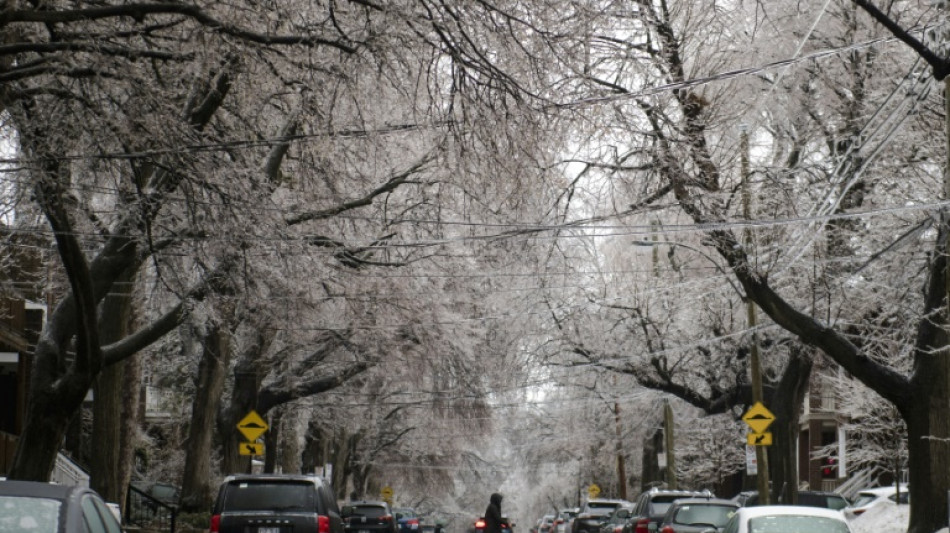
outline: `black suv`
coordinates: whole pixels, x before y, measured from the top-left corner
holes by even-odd
[[[612,499],[591,499],[582,507],[572,522],[571,529],[571,533],[600,533],[600,529],[608,519],[613,512],[620,508],[632,508],[632,503],[626,500]]]
[[[344,522],[344,528],[347,533],[397,533],[398,528],[392,512],[388,504],[384,501],[353,501],[343,506],[341,514]]]
[[[265,474],[257,475],[231,475],[222,482],[212,512],[210,533],[328,533],[344,533],[344,527],[334,495],[327,481],[318,476]]]
[[[715,496],[709,491],[664,490],[653,488],[641,494],[637,501],[636,505],[630,519],[622,529],[622,533],[656,533],[659,524],[674,501],[685,498],[714,498]]]

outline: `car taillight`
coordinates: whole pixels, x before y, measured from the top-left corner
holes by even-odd
[[[614,533],[621,533],[623,529],[623,527],[622,525],[618,525],[613,528]]]
[[[210,527],[209,529],[210,533],[219,533],[220,522],[221,516],[218,514],[211,516]]]
[[[481,529],[485,528],[486,524],[484,520],[477,520],[474,525],[476,529]]]
[[[411,529],[415,530],[419,528],[419,520],[417,519],[411,519],[407,521],[407,523]]]
[[[328,516],[322,515],[318,515],[317,519],[318,533],[330,533],[330,520]]]
[[[643,518],[637,521],[635,529],[635,533],[649,533],[649,518]]]
[[[381,517],[380,520],[384,522],[388,522],[392,521],[393,517],[390,515],[385,515]]]
[[[675,531],[671,526],[667,525],[668,526],[664,526],[661,530],[661,533],[675,533]]]

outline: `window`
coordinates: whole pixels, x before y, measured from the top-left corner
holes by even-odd
[[[388,515],[386,508],[377,505],[369,506],[358,505],[352,507],[352,515],[357,516],[364,516],[368,518],[378,518]]]
[[[0,496],[0,531],[49,532],[57,532],[58,522],[61,506],[61,502],[54,499],[12,496]]]
[[[689,525],[696,524],[707,524],[715,526],[718,528],[723,527],[731,517],[735,510],[733,507],[720,505],[685,505],[676,512],[673,522],[677,524]]]
[[[824,533],[849,533],[849,529],[845,521],[824,517],[801,515],[774,515],[751,518],[749,522],[749,533],[813,533],[817,531]]]
[[[87,495],[82,498],[81,504],[83,519],[84,520],[89,533],[108,533],[106,526],[98,512],[92,497]]]
[[[225,508],[229,511],[282,510],[313,511],[315,504],[315,497],[313,485],[309,483],[263,482],[237,482],[230,485],[226,498]]]

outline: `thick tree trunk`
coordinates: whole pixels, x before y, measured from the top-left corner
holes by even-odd
[[[804,354],[804,347],[796,343],[792,348],[792,354],[775,390],[770,409],[775,416],[775,421],[769,429],[773,434],[773,445],[770,450],[769,465],[772,483],[772,502],[797,504],[797,491],[799,482],[798,469],[798,444],[800,415],[813,364],[811,358]]]
[[[8,479],[23,480],[48,481],[53,470],[66,430],[92,384],[75,377],[56,386],[44,380],[56,374],[40,372],[33,373],[28,411],[35,416],[28,416],[23,431],[19,437],[13,464],[7,475]],[[35,413],[43,413],[36,417]]]
[[[224,388],[230,350],[230,336],[217,325],[211,325],[202,337],[202,354],[195,382],[196,389],[185,447],[185,465],[182,479],[180,504],[182,512],[202,512],[210,508],[213,496],[211,482],[211,458],[212,454],[215,417]]]
[[[299,433],[293,419],[282,421],[280,445],[281,446],[280,461],[281,468],[284,473],[301,473],[301,450],[298,441],[298,437]]]
[[[128,492],[123,488],[128,487],[133,475],[135,453],[137,442],[136,438],[141,419],[141,407],[142,397],[140,393],[142,382],[141,362],[138,355],[129,358],[123,362],[124,370],[125,387],[121,392],[123,400],[123,405],[121,422],[120,443],[121,450],[119,467],[120,473],[120,485],[123,489],[120,509],[125,509],[125,500]]]
[[[282,409],[273,409],[271,415],[269,424],[270,428],[264,435],[265,449],[265,458],[263,471],[266,473],[274,473],[278,462],[279,451],[278,447],[281,439]]]
[[[122,476],[123,467],[122,460],[123,390],[130,385],[126,382],[126,366],[124,361],[103,369],[98,378],[94,390],[92,445],[90,462],[91,472],[91,485],[106,501],[119,503],[121,509],[125,494]],[[126,271],[116,281],[119,285],[118,294],[111,293],[105,297],[101,305],[100,328],[100,339],[103,344],[116,342],[127,336],[131,329],[132,303],[130,282],[134,279],[134,272]]]
[[[239,445],[245,439],[237,428],[238,423],[251,411],[256,409],[261,378],[257,369],[256,357],[250,359],[246,356],[234,367],[234,385],[229,405],[222,410],[218,418],[218,427],[222,449],[222,459],[221,470],[222,474],[243,473],[251,472],[251,457],[239,455]]]
[[[122,396],[124,372],[124,363],[119,363],[103,370],[94,386],[93,423],[90,467],[91,473],[90,486],[109,502],[121,503],[123,491],[120,480]]]

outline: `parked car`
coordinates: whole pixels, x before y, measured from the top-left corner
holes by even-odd
[[[686,498],[679,499],[672,503],[658,526],[659,533],[700,533],[714,528],[720,532],[734,513],[740,507],[738,503],[732,500],[709,498]]]
[[[468,533],[484,533],[486,523],[483,516],[474,521],[472,526],[468,529]],[[514,523],[510,521],[508,517],[502,517],[501,529],[502,533],[513,533]]]
[[[600,533],[600,528],[617,508],[625,507],[631,510],[633,503],[626,500],[616,499],[591,499],[582,506],[579,512],[572,522],[571,533]]]
[[[665,516],[670,506],[677,500],[685,498],[700,498],[711,499],[715,497],[710,491],[668,490],[653,488],[642,493],[638,499],[630,519],[623,529],[623,533],[649,533],[657,531],[659,523]]]
[[[85,533],[91,531],[110,533],[121,533],[122,529],[118,521],[107,505],[95,491],[86,487],[61,485],[41,482],[19,481],[0,481],[0,531],[37,531],[63,533]]]
[[[421,520],[419,515],[415,509],[410,507],[399,507],[392,509],[397,522],[399,533],[418,533],[420,529]]]
[[[244,533],[249,530],[258,533],[278,533],[291,530],[295,533],[345,533],[344,526],[334,494],[326,480],[318,476],[265,474],[229,475],[221,484],[212,511],[210,533]]]
[[[571,523],[580,511],[580,509],[576,507],[573,508],[563,509],[559,512],[555,521],[555,533],[569,533],[571,530]]]
[[[723,530],[723,533],[756,533],[779,532],[836,533],[852,533],[844,514],[839,511],[824,508],[805,506],[793,506],[770,505],[766,506],[744,507],[738,508]]]
[[[844,511],[847,517],[852,518],[864,513],[869,509],[883,502],[888,501],[897,504],[909,504],[910,495],[908,486],[902,484],[898,493],[898,486],[893,486],[865,489],[858,492],[853,501]]]
[[[341,510],[341,515],[344,525],[344,530],[348,533],[397,533],[398,528],[392,511],[386,501],[352,501],[343,506]]]
[[[628,506],[626,505],[617,508],[609,515],[600,529],[600,533],[621,533],[624,525],[627,523],[632,515],[632,504]]]
[[[818,491],[798,491],[798,506],[805,506],[818,507],[836,510],[842,510],[849,506],[850,502],[840,494],[834,492]],[[732,499],[744,507],[759,506],[759,496],[757,491],[748,491],[739,493]],[[771,502],[774,504],[786,505],[790,502]]]
[[[553,533],[554,523],[556,516],[553,514],[548,514],[541,517],[538,526],[538,533]]]

